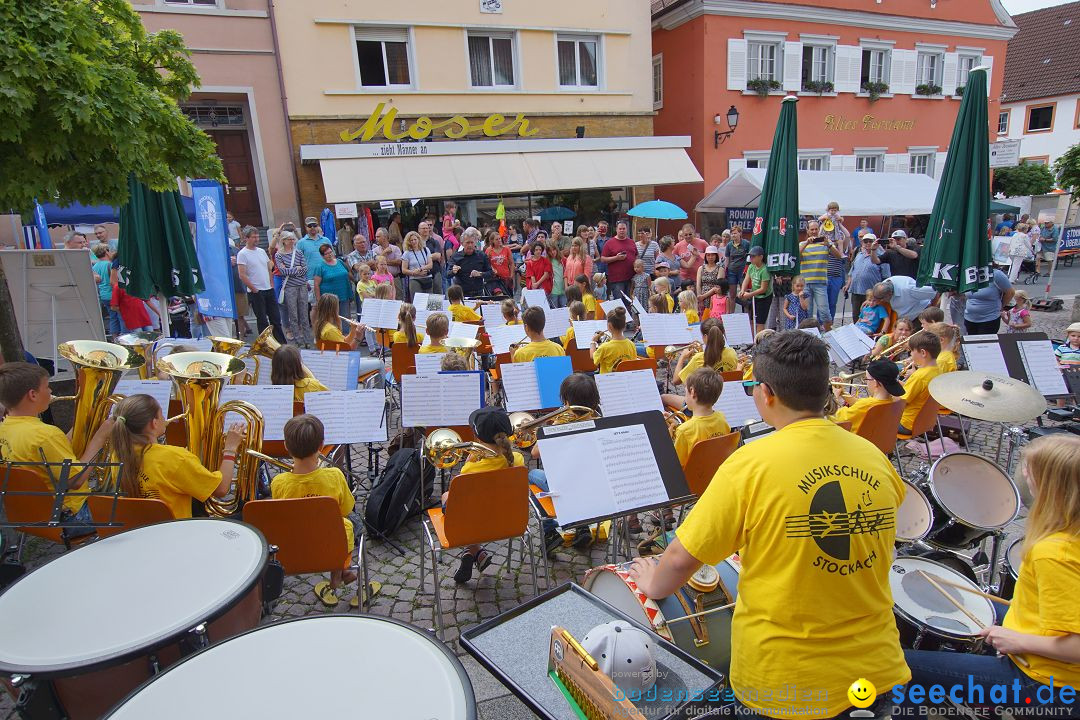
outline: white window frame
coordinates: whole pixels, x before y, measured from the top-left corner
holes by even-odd
[[[750,167],[751,162],[756,163],[756,167],[759,169],[767,169],[770,155],[770,151],[744,151],[743,155],[746,167]]]
[[[1009,128],[1011,121],[1011,108],[999,111],[997,126],[997,134],[1000,135],[1007,136],[1009,132]],[[1002,128],[1002,119],[1004,115],[1005,124],[1004,131]]]
[[[663,55],[661,53],[653,56],[652,61],[652,78],[653,110],[660,110],[663,106]]]
[[[826,171],[830,170],[830,165],[831,151],[800,151],[798,155],[797,166],[799,170],[807,170]],[[812,166],[817,164],[817,168]]]
[[[515,89],[519,87],[518,54],[518,44],[515,32],[481,31],[467,30],[465,35],[467,66],[466,71],[468,75],[469,87],[474,90],[500,90]],[[475,85],[471,71],[472,61],[470,39],[475,37],[488,39],[489,63],[489,69],[493,84],[487,85]],[[494,49],[492,40],[507,40],[511,43],[510,48],[510,54],[512,66],[512,82],[508,84],[501,84],[496,82]]]
[[[936,154],[936,150],[930,151],[918,150],[909,153],[908,173],[913,174],[924,174],[930,177],[934,177]],[[922,169],[918,169],[920,164],[926,166]]]
[[[374,26],[355,25],[353,28],[351,42],[356,85],[359,92],[384,93],[388,90],[411,90],[417,88],[417,70],[414,52],[415,43],[412,29],[405,27],[386,28]],[[380,42],[382,46],[384,73],[384,78],[388,84],[380,86],[363,86],[357,44],[362,41],[369,42]],[[385,46],[386,42],[404,42],[406,46],[406,57],[409,75],[409,84],[389,84],[389,79]],[[404,40],[397,39],[397,33],[403,33]]]
[[[807,49],[811,50],[811,65],[809,77],[809,81],[826,82],[835,82],[834,78],[835,70],[835,44],[803,42],[802,46],[804,55],[800,60],[800,80],[805,59],[805,53]],[[819,51],[824,54],[824,72],[821,77],[817,77],[815,72],[820,63],[817,57]]]
[[[872,82],[878,82],[890,84],[891,70],[891,48],[885,47],[874,47],[862,46],[861,49],[859,70],[860,76],[860,89],[863,81],[862,76],[862,55],[868,52],[871,53],[871,61],[867,81]],[[874,78],[874,70],[873,53],[881,53],[880,75]]]
[[[884,172],[885,156],[884,150],[856,150],[854,154],[855,156],[855,172]],[[874,168],[869,170],[865,167],[872,159]]]
[[[599,91],[604,87],[605,79],[603,70],[604,66],[604,58],[603,35],[555,33],[555,62],[556,82],[561,90],[588,91]],[[596,85],[582,85],[580,74],[580,42],[594,42],[596,47]],[[574,64],[575,84],[562,84],[559,51],[558,47],[560,42],[573,42],[575,47]]]
[[[916,86],[923,84],[932,85],[943,87],[944,79],[944,54],[935,50],[919,49],[917,53],[916,70]]]
[[[755,39],[748,39],[747,46],[747,58],[746,69],[748,82],[757,79],[764,79],[783,83],[783,45],[781,41]],[[767,76],[760,73],[764,57],[755,57],[755,48],[763,52],[767,49],[772,49],[773,53],[772,64],[772,74]],[[760,71],[755,74],[754,70]]]
[[[221,8],[221,0],[210,0],[210,2],[196,2],[196,0],[159,0],[159,5],[171,7],[182,6],[204,8]]]
[[[981,65],[983,61],[982,55],[973,53],[958,53],[957,60],[957,87],[966,87],[968,80],[968,75],[972,69]],[[965,63],[969,63],[969,66],[965,68]]]

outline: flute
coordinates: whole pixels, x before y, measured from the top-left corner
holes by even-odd
[[[347,317],[339,315],[338,317],[342,320],[355,326],[359,328],[365,329],[367,327],[363,323]]]

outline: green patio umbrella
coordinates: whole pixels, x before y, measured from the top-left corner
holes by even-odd
[[[917,284],[938,289],[965,292],[985,287],[989,283],[992,261],[989,237],[990,194],[989,171],[989,147],[986,68],[975,68],[970,73],[963,95],[930,220],[917,274]]]
[[[779,118],[770,153],[765,180],[757,211],[750,245],[762,246],[765,251],[766,267],[773,274],[797,276],[799,269],[798,230],[799,224],[798,205],[797,126],[796,96],[788,96],[783,99]]]
[[[136,297],[147,299],[160,292],[166,297],[174,295],[192,295],[205,289],[187,217],[178,191],[158,192],[151,190],[132,175],[129,179],[129,201],[120,209],[118,253],[120,281],[126,292]]]

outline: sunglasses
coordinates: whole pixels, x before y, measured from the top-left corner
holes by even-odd
[[[309,224],[305,227],[310,228],[314,228],[319,226],[316,224]]]
[[[744,392],[747,396],[752,396],[754,387],[766,384],[761,381],[743,381],[742,384]]]

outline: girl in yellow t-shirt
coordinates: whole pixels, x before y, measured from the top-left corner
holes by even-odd
[[[626,310],[620,307],[607,314],[607,331],[612,338],[608,341],[598,345],[594,340],[590,346],[590,355],[599,372],[604,373],[612,372],[619,361],[637,358],[637,351],[634,342],[624,338],[623,334],[626,324]]]
[[[959,327],[942,322],[937,322],[925,325],[924,329],[937,336],[941,342],[941,351],[937,358],[937,364],[943,374],[957,370],[956,350],[960,339]]]
[[[417,332],[415,325],[415,321],[416,313],[415,306],[410,303],[402,303],[397,317],[398,323],[398,328],[394,333],[391,340],[392,344],[403,343],[413,346],[419,345],[423,340],[423,334]]]
[[[710,317],[701,324],[704,346],[702,351],[692,352],[692,348],[685,349],[680,355],[672,374],[672,384],[677,385],[684,384],[691,373],[702,367],[709,367],[719,373],[737,370],[738,358],[733,348],[726,347],[726,341],[721,319]],[[663,394],[662,399],[667,407],[683,407],[684,397],[676,394]]]
[[[688,324],[692,325],[700,322],[697,306],[697,298],[694,292],[690,290],[684,290],[678,294],[678,298],[680,309],[686,316]]]
[[[327,391],[328,387],[312,376],[305,370],[299,350],[294,345],[283,345],[276,350],[272,358],[271,371],[271,383],[275,385],[292,385],[294,389],[293,402],[302,402],[307,392]]]
[[[569,304],[568,310],[571,322],[576,321],[582,321],[586,320],[586,309],[584,303],[580,301],[574,301]],[[576,348],[575,337],[575,331],[572,323],[566,333],[559,338],[565,351],[570,350],[572,345]]]
[[[501,302],[501,311],[506,325],[516,325],[521,324],[520,313],[519,309],[515,302],[512,298],[507,298]]]
[[[448,335],[449,331],[449,320],[444,314],[432,314],[428,316],[426,328],[429,341],[428,345],[421,346],[418,352],[422,354],[446,352],[446,348],[444,342]]]
[[[316,305],[314,321],[315,338],[320,341],[343,343],[355,348],[357,335],[365,329],[364,325],[350,323],[350,332],[345,336],[340,329],[339,302],[336,295],[328,294],[323,294],[319,299]]]
[[[1026,520],[1026,534],[1014,595],[1000,626],[995,624],[980,631],[987,644],[1001,655],[995,656],[925,651],[904,651],[914,682],[926,687],[936,684],[952,685],[961,677],[965,688],[972,684],[984,687],[987,698],[992,698],[989,685],[1020,686],[1016,699],[1020,707],[1033,706],[1035,698],[1045,708],[1064,708],[1072,705],[1047,701],[1062,699],[1058,692],[1049,689],[1080,686],[1080,614],[1076,600],[1080,589],[1080,436],[1058,434],[1033,440],[1024,450],[1021,467],[1035,499]],[[1011,691],[1005,695],[1011,701],[1015,694]]]
[[[150,395],[138,394],[124,398],[117,404],[113,414],[115,421],[110,437],[114,462],[122,463],[119,475],[119,489],[126,497],[159,499],[167,505],[175,518],[190,518],[192,514],[192,500],[205,501],[210,497],[222,497],[228,494],[233,479],[236,454],[243,438],[244,426],[239,423],[231,424],[226,433],[220,469],[213,472],[204,467],[196,456],[184,448],[156,443],[165,432],[166,423],[158,402]]]

